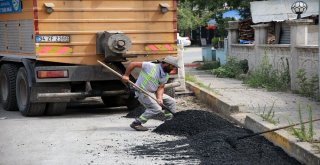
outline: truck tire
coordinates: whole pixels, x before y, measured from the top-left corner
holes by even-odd
[[[22,115],[27,116],[39,116],[44,114],[46,105],[45,103],[32,103],[30,102],[30,98],[31,90],[29,86],[28,78],[26,70],[24,67],[21,67],[18,71],[16,81],[16,96],[18,108]]]
[[[55,115],[63,115],[61,114],[65,113],[67,105],[67,103],[48,103],[47,106],[46,111],[46,115],[54,116]]]
[[[4,64],[1,66],[0,73],[0,99],[4,110],[10,111],[14,111],[18,110],[16,98],[16,77],[18,69],[18,66],[13,64]]]
[[[164,91],[164,93],[168,95],[173,98],[175,98],[175,88],[173,87],[171,88],[166,88]],[[173,79],[169,79],[168,82],[169,83],[173,82]]]

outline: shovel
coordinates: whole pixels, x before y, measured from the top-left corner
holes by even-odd
[[[303,122],[293,124],[277,128],[261,132],[258,132],[256,133],[243,136],[234,138],[235,137],[228,137],[225,141],[230,144],[233,148],[236,148],[236,144],[238,140],[244,139],[252,137],[266,133],[271,132],[277,131],[278,130],[285,129],[291,127],[297,126],[298,125],[305,124],[311,122],[319,121],[320,119],[314,119],[314,120]]]
[[[153,96],[151,95],[146,91],[140,87],[136,85],[136,84],[129,80],[128,82],[139,91],[140,91],[147,96],[149,96],[149,97],[157,102],[157,99]],[[122,79],[122,75],[120,74],[116,71],[111,68],[102,62],[98,60],[96,61],[101,64],[101,65],[109,70],[120,78]],[[174,113],[168,108],[164,105],[161,105],[159,104],[161,107],[169,112],[173,115],[175,115],[175,113]]]

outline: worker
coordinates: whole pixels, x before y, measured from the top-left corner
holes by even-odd
[[[129,82],[129,76],[135,68],[141,68],[141,71],[137,80],[135,84],[143,89],[155,98],[157,101],[144,94],[138,90],[134,93],[139,102],[146,108],[143,114],[139,117],[134,120],[130,126],[132,128],[138,131],[146,131],[149,129],[141,125],[146,123],[149,119],[158,114],[162,112],[163,104],[167,108],[172,112],[175,113],[176,108],[176,104],[174,99],[168,95],[164,94],[164,87],[169,78],[169,73],[175,71],[179,68],[178,63],[178,59],[172,56],[168,56],[163,59],[159,60],[158,59],[158,63],[146,62],[131,62],[126,69],[125,73],[121,79],[125,82]],[[169,111],[165,110],[164,113],[166,120],[172,119],[173,115]]]

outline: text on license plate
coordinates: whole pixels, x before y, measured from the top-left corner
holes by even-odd
[[[66,35],[37,35],[36,38],[36,43],[43,43],[41,42],[47,43],[45,42],[49,43],[47,42],[52,43],[56,42],[59,43],[69,43],[70,41],[70,36]]]

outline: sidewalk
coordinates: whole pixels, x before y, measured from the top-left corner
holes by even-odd
[[[300,122],[298,111],[300,104],[303,121],[308,121],[308,116],[307,105],[311,105],[313,112],[313,119],[320,119],[320,103],[312,101],[307,98],[294,94],[279,92],[269,92],[264,89],[256,89],[247,87],[239,80],[224,78],[217,78],[208,72],[194,69],[186,66],[185,69],[185,73],[195,76],[198,82],[204,84],[205,88],[191,82],[186,82],[187,88],[195,93],[196,97],[211,107],[213,111],[216,111],[243,126],[255,132],[259,132],[280,127],[282,126],[289,125],[289,121],[292,123],[298,123]],[[304,142],[299,142],[297,138],[285,130],[280,130],[278,131],[265,134],[264,135],[268,140],[279,146],[283,149],[290,155],[305,164],[320,164],[320,149],[314,149],[310,143]],[[261,114],[267,114],[270,110],[275,113],[273,119],[280,122],[274,125],[270,122],[262,120]],[[313,123],[314,131],[314,139],[320,140],[320,121],[318,121]],[[306,130],[309,130],[309,124],[305,124]]]

